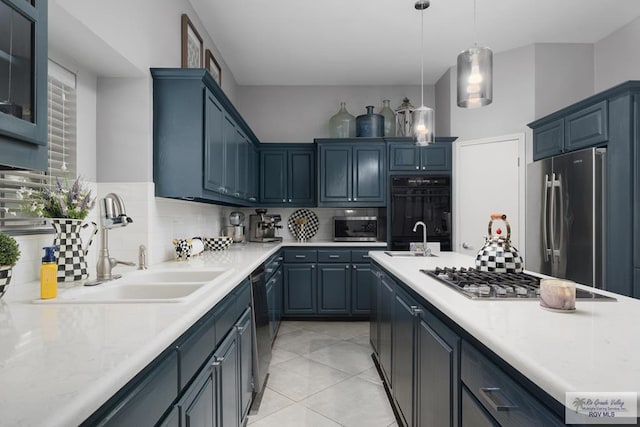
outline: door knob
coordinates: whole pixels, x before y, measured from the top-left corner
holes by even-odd
[[[465,249],[471,249],[469,250],[473,249],[473,247],[467,243],[465,242],[462,243],[462,248]]]

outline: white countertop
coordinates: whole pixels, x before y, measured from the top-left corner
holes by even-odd
[[[640,392],[640,301],[623,296],[602,291],[598,292],[617,298],[615,302],[577,300],[575,313],[558,313],[542,309],[537,300],[507,301],[485,301],[471,300],[444,284],[420,272],[419,269],[432,269],[436,267],[454,266],[465,267],[474,266],[474,257],[444,251],[433,258],[390,257],[382,252],[372,252],[372,259],[401,280],[461,327],[534,383],[564,405],[566,391],[583,391]]]
[[[368,242],[364,243],[351,242],[343,243],[313,240],[304,244],[286,241],[282,243],[254,243],[234,245],[228,250],[219,252],[207,252],[188,261],[168,262],[151,268],[159,269],[228,267],[233,270],[224,281],[203,296],[181,303],[99,304],[32,304],[39,297],[39,283],[12,284],[0,303],[0,425],[15,426],[67,426],[80,424],[233,289],[257,267],[282,246],[330,246],[361,247],[384,246],[385,243]]]

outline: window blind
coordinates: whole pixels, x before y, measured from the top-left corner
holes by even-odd
[[[37,189],[56,184],[56,177],[62,181],[76,179],[76,112],[76,75],[70,71],[50,60],[48,66],[48,85],[47,89],[48,107],[48,169],[47,173],[35,171],[18,171],[14,170],[0,171],[0,230],[17,234],[27,233],[50,232],[50,228],[42,218],[37,218],[21,209],[22,200],[18,198],[17,191],[21,188]]]

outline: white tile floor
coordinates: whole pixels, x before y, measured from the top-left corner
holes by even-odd
[[[274,346],[269,378],[258,414],[249,416],[248,424],[255,427],[334,427],[338,426],[353,427],[389,427],[397,426],[394,415],[371,357],[368,322],[288,321],[282,323]]]

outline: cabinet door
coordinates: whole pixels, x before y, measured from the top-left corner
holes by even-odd
[[[180,412],[180,407],[177,405],[175,405],[170,412],[159,425],[161,427],[181,427]]]
[[[564,120],[562,118],[542,126],[533,130],[533,159],[537,160],[563,153],[565,136],[564,129]]]
[[[315,203],[315,156],[313,150],[292,150],[288,152],[288,171],[287,182],[288,194],[287,203],[295,206],[312,205]]]
[[[275,281],[273,285],[274,300],[275,304],[274,317],[274,324],[272,328],[273,334],[273,338],[276,338],[280,323],[282,313],[283,297],[283,277],[282,268],[279,268],[275,275]]]
[[[351,314],[361,314],[366,315],[370,314],[371,309],[372,287],[374,277],[371,270],[370,264],[353,264],[351,285],[352,289],[352,295]]]
[[[3,30],[0,45],[0,99],[7,102],[0,103],[0,165],[46,171],[48,163],[47,132],[47,1],[43,0],[34,1],[0,0],[0,26]],[[11,38],[8,30],[12,30]],[[13,57],[13,61],[8,60]]]
[[[204,188],[208,190],[220,193],[224,193],[225,149],[223,134],[224,111],[219,103],[210,91],[205,90],[205,148],[204,183]]]
[[[421,171],[450,171],[452,166],[451,155],[452,150],[450,142],[438,144],[437,143],[420,149],[421,163]]]
[[[286,202],[287,192],[287,151],[264,150],[260,154],[260,202],[263,203],[277,204],[281,205]]]
[[[318,264],[318,313],[323,314],[349,314],[350,306],[350,287],[351,277],[350,264]]]
[[[385,166],[385,145],[379,145],[377,146],[365,146],[367,147],[354,146],[353,151],[353,186],[352,201],[359,203],[379,203],[383,205],[386,199],[385,183],[386,179]]]
[[[237,172],[237,167],[239,143],[239,134],[235,124],[231,118],[231,117],[225,114],[223,122],[223,136],[225,148],[224,164],[224,193],[229,196],[234,196],[238,193]]]
[[[423,313],[418,326],[417,373],[418,390],[417,405],[417,425],[430,425],[453,426],[458,425],[457,418],[459,380],[458,367],[460,344],[460,338],[429,313]]]
[[[327,144],[319,146],[320,154],[320,189],[319,200],[322,202],[350,202],[352,197],[352,149],[350,145]]]
[[[389,155],[390,159],[389,170],[394,171],[416,171],[420,170],[420,149],[412,144],[389,144]]]
[[[394,289],[395,285],[393,280],[382,272],[379,299],[380,302],[378,315],[379,331],[379,361],[384,375],[388,384],[392,384],[392,372],[391,368],[392,354],[392,325],[394,302]]]
[[[316,292],[316,282],[317,278],[315,264],[302,264],[288,264],[284,266],[284,314],[315,314],[317,305]]]
[[[565,144],[566,151],[571,151],[594,146],[608,141],[608,101],[603,101],[595,105],[586,108],[570,115],[565,118],[566,139]]]
[[[182,411],[182,427],[209,426],[216,427],[216,414],[215,399],[216,389],[212,372],[212,366],[208,365],[189,388],[186,392],[180,404]]]
[[[248,152],[250,143],[244,134],[238,129],[238,145],[236,177],[238,197],[247,200],[249,191],[248,186]]]
[[[371,296],[370,330],[370,340],[373,350],[376,355],[379,355],[379,326],[380,306],[381,302],[380,298],[381,290],[381,271],[376,267],[372,265],[371,270],[372,277]]]
[[[219,415],[220,425],[226,427],[238,427],[240,424],[240,401],[239,364],[237,334],[232,331],[222,343],[214,354],[215,360],[215,372],[218,383],[218,396],[216,408]]]
[[[413,425],[414,379],[415,328],[417,303],[401,292],[396,292],[393,310],[392,349],[392,389],[394,398],[406,425]]]
[[[240,363],[240,416],[242,421],[247,416],[252,399],[253,387],[252,364],[252,337],[251,308],[248,307],[238,321],[236,325],[238,336]]]
[[[248,141],[247,158],[247,189],[248,193],[247,196],[247,200],[251,202],[257,202],[259,195],[258,181],[259,175],[259,163],[257,150],[254,144]]]
[[[268,310],[269,320],[271,332],[272,342],[273,343],[275,336],[275,314],[276,310],[275,291],[275,287],[274,287],[276,279],[274,274],[269,280],[266,284],[266,290]]]

